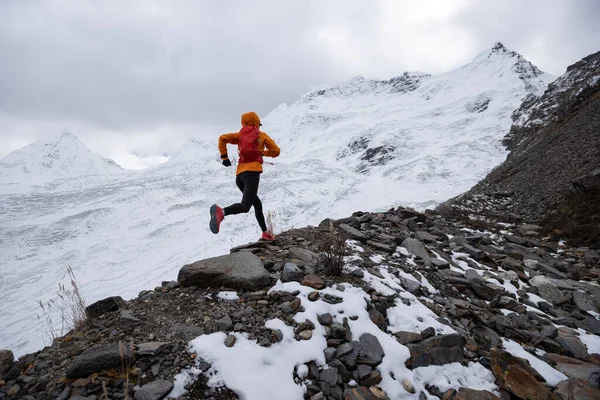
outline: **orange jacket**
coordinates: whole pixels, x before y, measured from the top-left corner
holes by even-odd
[[[272,139],[265,133],[261,131],[259,137],[259,150],[264,157],[277,157],[280,153],[280,149]],[[239,132],[220,135],[218,143],[218,148],[223,160],[228,159],[227,150],[227,144],[232,144],[237,145],[238,143]],[[236,174],[237,175],[247,171],[263,172],[263,168],[261,163],[257,161],[246,163],[238,163]],[[261,126],[259,115],[253,112],[249,112],[242,115],[241,121],[243,126],[250,125]]]

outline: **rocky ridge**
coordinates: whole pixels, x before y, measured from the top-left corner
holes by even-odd
[[[290,371],[296,384],[305,387],[305,399],[384,399],[388,398],[449,399],[595,399],[600,394],[600,314],[600,256],[594,250],[557,245],[540,236],[538,225],[490,224],[485,231],[433,213],[423,214],[401,208],[382,213],[356,213],[350,217],[280,234],[276,243],[258,242],[232,249],[231,254],[183,266],[177,281],[167,282],[126,302],[115,296],[88,306],[91,323],[54,341],[52,345],[14,361],[11,351],[0,351],[0,399],[168,399],[175,376],[188,375],[199,378],[188,382],[179,399],[238,399],[234,391],[206,384],[218,370],[191,350],[187,342],[199,336],[223,332],[223,347],[235,348],[241,334],[265,349],[287,340],[281,330],[266,328],[266,321],[277,319],[294,330],[292,341],[309,341],[322,336],[327,340],[321,356]],[[468,380],[445,387],[420,377],[424,367],[480,368],[490,376],[490,391],[471,387]],[[341,276],[328,275],[322,255],[326,239],[347,238],[348,251]],[[364,298],[364,315],[358,310],[341,313],[349,291]],[[405,351],[403,376],[391,374],[386,357]],[[331,308],[315,318],[297,318],[314,303]],[[375,331],[359,333],[365,324],[376,326]],[[247,265],[250,270],[241,275],[239,265]]]
[[[503,142],[512,151],[503,163],[492,170],[486,177],[467,192],[447,201],[437,208],[441,212],[470,214],[485,218],[497,218],[502,221],[509,220],[540,224],[545,232],[570,239],[575,246],[584,245],[600,248],[600,240],[597,233],[600,228],[600,52],[591,55],[568,68],[566,73],[552,83],[540,98],[527,98],[512,118],[516,121]],[[519,115],[529,117],[523,120]]]

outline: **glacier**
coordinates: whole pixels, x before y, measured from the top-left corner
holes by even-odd
[[[226,253],[233,246],[256,240],[261,233],[252,213],[226,218],[218,236],[208,230],[208,209],[213,202],[224,206],[239,201],[240,195],[234,183],[234,169],[221,166],[215,135],[192,138],[165,163],[139,171],[128,171],[89,151],[72,133],[50,137],[0,159],[0,295],[3,305],[0,311],[0,348],[11,348],[17,356],[40,349],[48,341],[46,324],[38,304],[56,300],[57,284],[68,282],[67,265],[73,269],[87,303],[115,294],[130,299],[141,291],[175,279],[180,266],[196,260]],[[274,213],[275,232],[318,223],[323,219],[344,217],[357,210],[378,211],[401,205],[423,210],[467,190],[507,157],[501,141],[510,127],[512,114],[526,96],[540,96],[554,77],[543,72],[522,57],[499,44],[458,69],[437,75],[410,71],[389,80],[355,78],[339,84],[314,87],[292,105],[282,104],[263,118],[263,128],[282,148],[281,157],[267,160],[259,191],[265,210]],[[53,320],[56,325],[61,319],[55,314]]]

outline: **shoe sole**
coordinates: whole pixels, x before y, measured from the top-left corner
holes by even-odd
[[[216,217],[217,205],[212,205],[210,209],[211,220],[210,221],[209,226],[212,233],[217,234],[219,231],[219,224]]]

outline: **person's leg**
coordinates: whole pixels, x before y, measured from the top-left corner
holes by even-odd
[[[262,232],[266,232],[267,231],[267,227],[265,222],[265,218],[263,212],[262,203],[258,196],[257,196],[255,201],[253,205],[255,210],[255,215]]]
[[[241,202],[234,204],[223,209],[225,215],[233,215],[243,213],[247,213],[253,205],[257,197],[259,177],[259,172],[245,172],[236,176],[236,184],[243,194]]]

